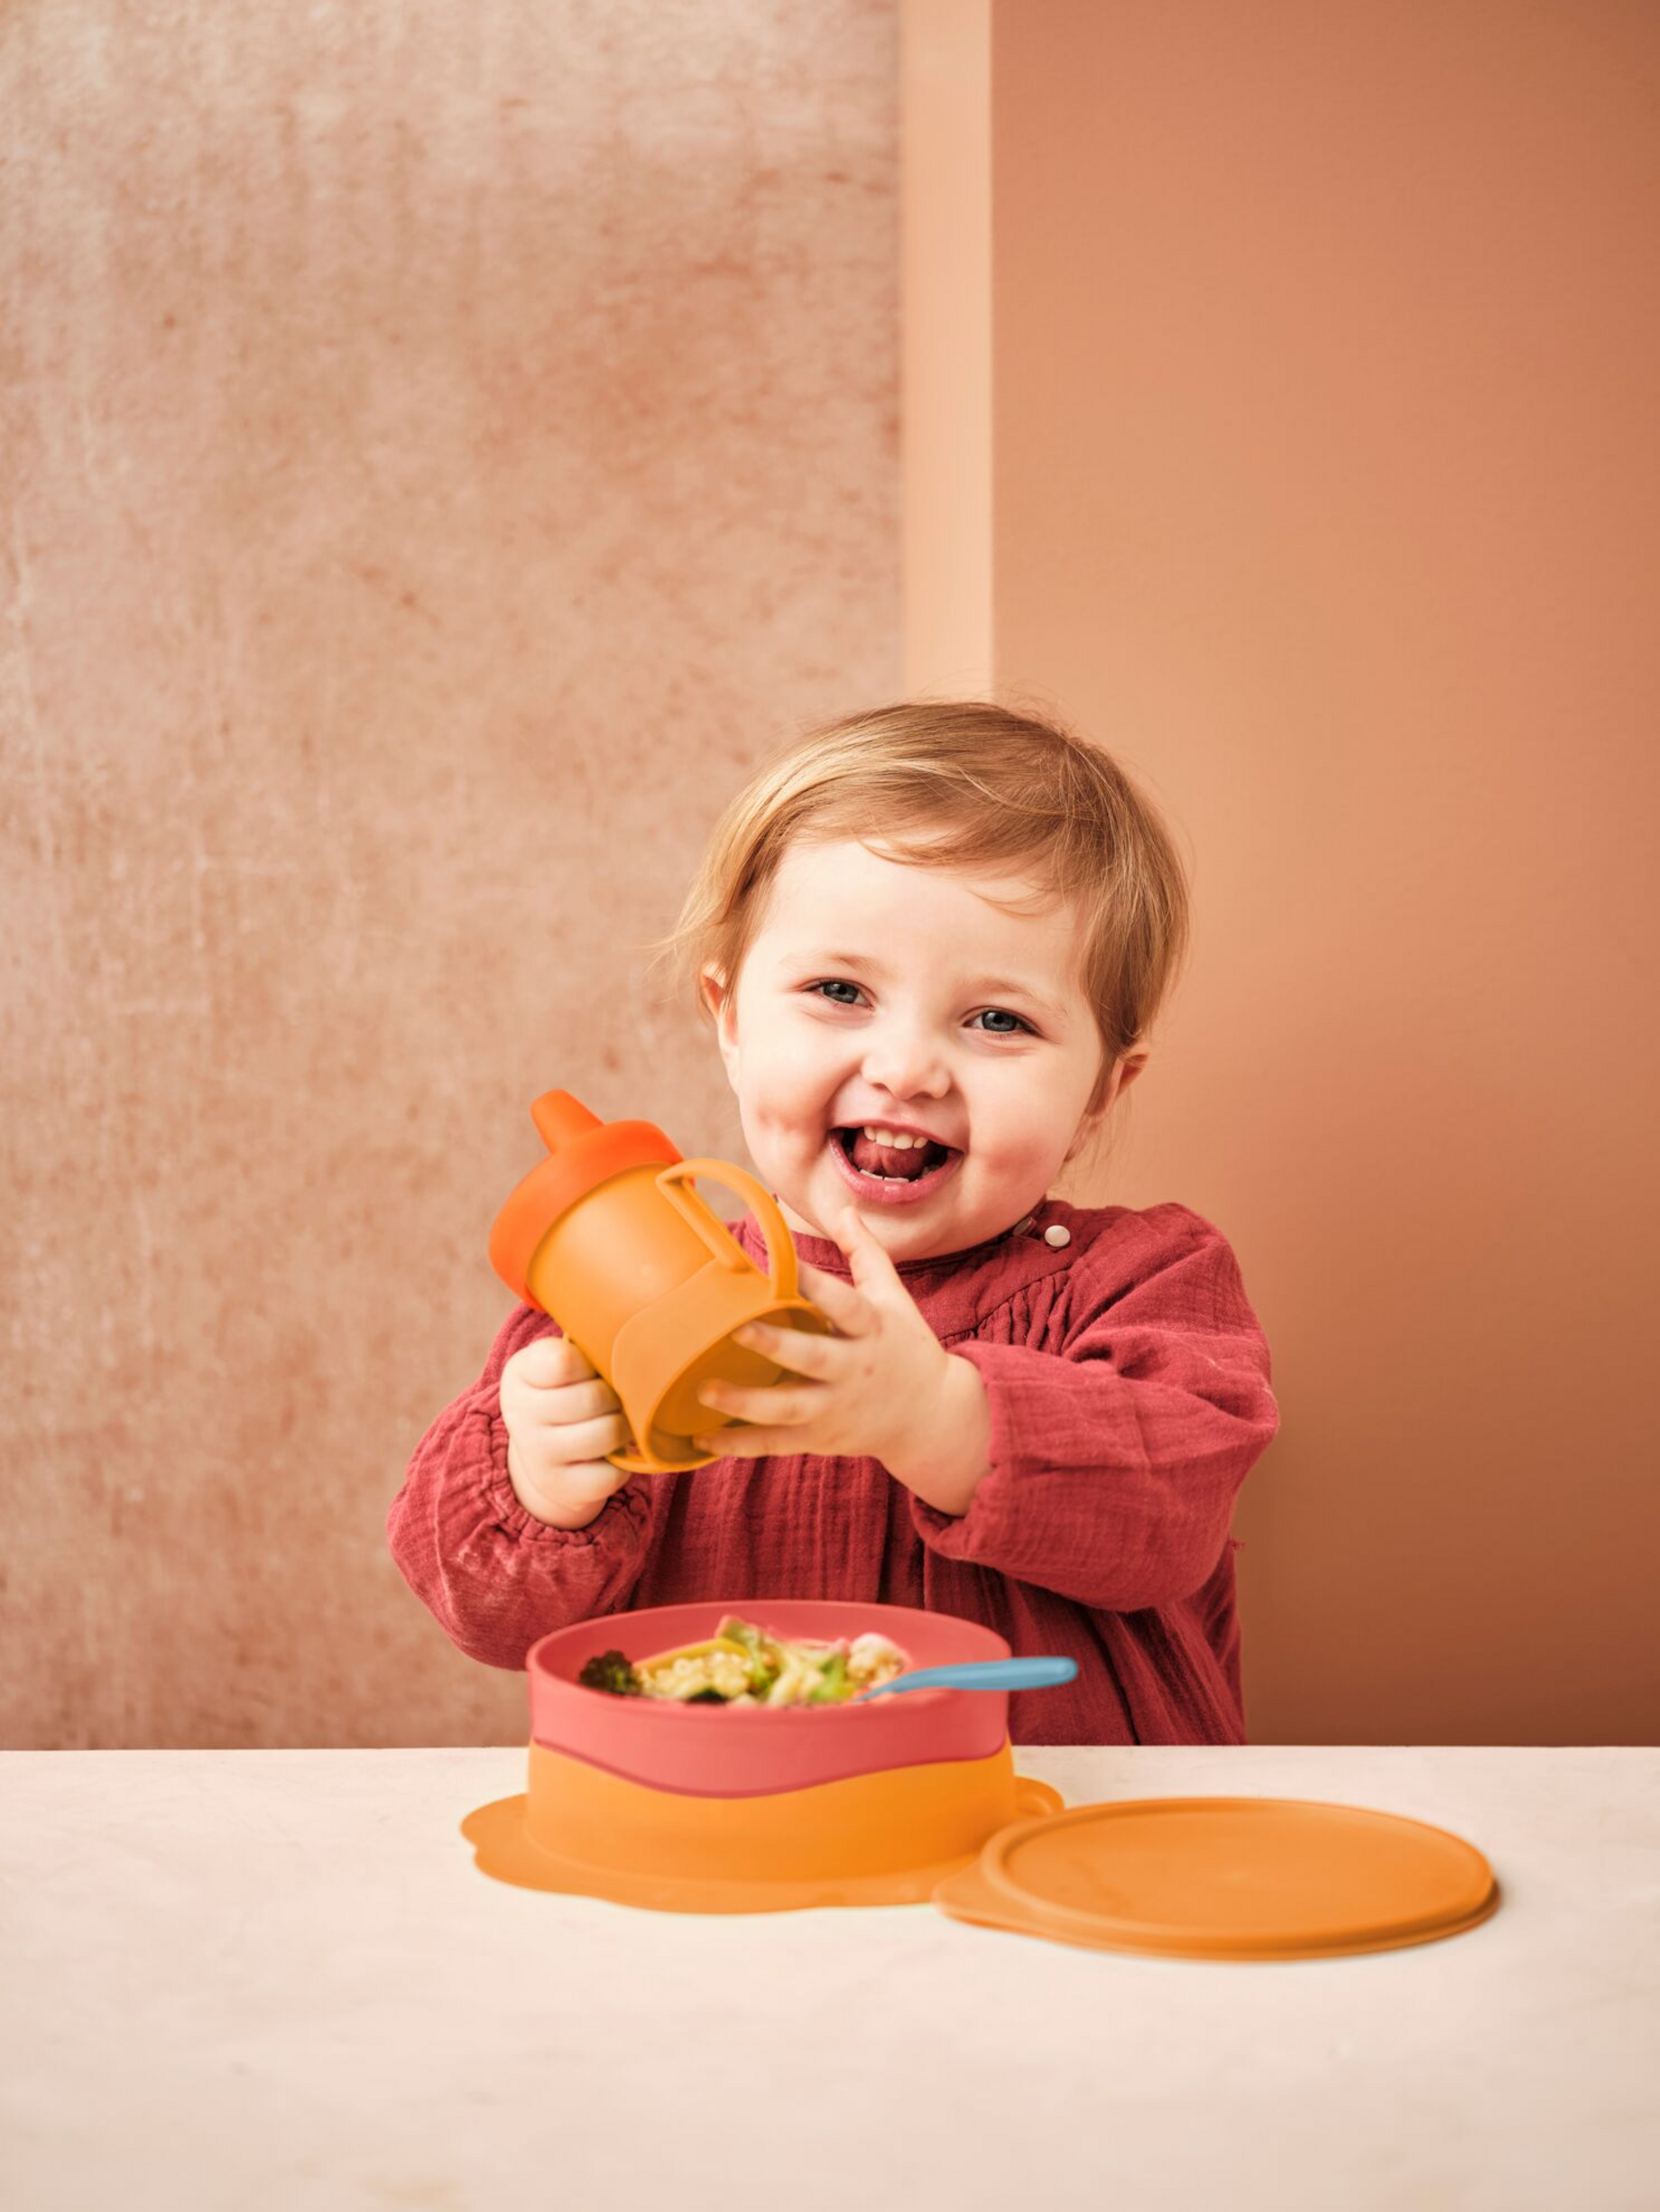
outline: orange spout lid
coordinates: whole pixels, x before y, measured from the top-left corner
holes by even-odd
[[[644,1121],[604,1122],[568,1092],[556,1090],[540,1095],[531,1106],[532,1119],[550,1154],[522,1180],[500,1211],[492,1230],[489,1249],[493,1267],[522,1303],[531,1304],[526,1280],[531,1258],[549,1229],[575,1202],[616,1174],[639,1166],[664,1166],[678,1163],[684,1156],[658,1127]]]

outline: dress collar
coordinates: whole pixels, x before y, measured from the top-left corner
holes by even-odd
[[[1054,1211],[1056,1202],[1047,1199],[1020,1221],[992,1238],[957,1251],[896,1263],[896,1270],[902,1279],[943,1273],[958,1273],[985,1263],[1035,1236],[1042,1250],[1041,1230],[1047,1214]],[[834,1240],[793,1230],[790,1234],[799,1260],[823,1272],[851,1281],[852,1269],[846,1257]],[[748,1252],[765,1265],[765,1238],[753,1216],[746,1213],[740,1221],[728,1224]]]

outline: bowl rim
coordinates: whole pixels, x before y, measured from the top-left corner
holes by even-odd
[[[604,1699],[620,1719],[624,1712],[675,1719],[672,1726],[724,1721],[727,1707],[669,1699],[632,1699],[586,1686],[551,1667],[549,1646],[583,1630],[648,1618],[653,1614],[704,1608],[706,1600],[691,1600],[589,1618],[549,1632],[533,1643],[526,1653],[526,1672],[542,1696],[586,1700]],[[940,1687],[865,1701],[854,1699],[823,1707],[742,1708],[745,1728],[798,1726],[808,1721],[821,1730],[826,1722],[845,1724],[856,1712],[862,1726],[885,1710],[890,1715],[968,1696],[1009,1694]],[[983,1654],[989,1659],[1012,1657],[1012,1647],[998,1630],[941,1608],[897,1606],[887,1602],[775,1597],[706,1601],[715,1617],[748,1607],[745,1616],[765,1627],[764,1609],[769,1607],[832,1606],[864,1615],[951,1619],[996,1647]],[[903,1638],[895,1633],[893,1640],[903,1647]]]

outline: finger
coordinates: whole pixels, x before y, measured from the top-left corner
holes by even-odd
[[[559,1499],[562,1504],[586,1505],[611,1496],[631,1479],[627,1470],[617,1468],[607,1459],[560,1465],[558,1470]]]
[[[624,1449],[630,1438],[626,1422],[619,1415],[607,1415],[589,1421],[538,1431],[531,1449],[546,1458],[549,1464],[563,1468],[579,1462],[604,1459],[610,1452]]]
[[[866,1332],[874,1320],[863,1294],[849,1282],[803,1262],[798,1267],[801,1289],[844,1336],[853,1336]]]
[[[563,1335],[547,1335],[521,1349],[508,1364],[518,1376],[536,1388],[545,1388],[590,1378],[598,1372],[576,1343]]]
[[[772,1455],[804,1455],[810,1447],[801,1431],[758,1426],[748,1426],[741,1428],[723,1428],[695,1436],[693,1442],[696,1449],[717,1457],[752,1458]]]
[[[734,1343],[765,1355],[790,1372],[822,1378],[839,1371],[849,1357],[836,1341],[791,1327],[783,1327],[756,1322],[733,1332]]]
[[[742,1387],[715,1378],[703,1385],[698,1395],[702,1403],[748,1422],[767,1422],[788,1426],[810,1420],[820,1409],[825,1394],[823,1386],[816,1383],[756,1387]]]
[[[621,1402],[613,1387],[599,1377],[589,1381],[526,1388],[521,1397],[521,1417],[528,1424],[542,1427],[560,1427],[621,1412]]]

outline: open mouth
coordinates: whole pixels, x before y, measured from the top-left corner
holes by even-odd
[[[964,1155],[961,1150],[930,1140],[924,1145],[903,1148],[885,1147],[866,1137],[862,1128],[836,1128],[830,1132],[829,1147],[845,1178],[861,1195],[890,1203],[909,1203],[932,1192],[953,1172]]]

